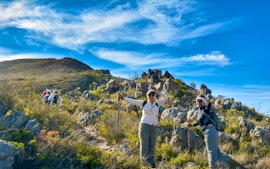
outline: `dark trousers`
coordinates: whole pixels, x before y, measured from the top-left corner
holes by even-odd
[[[154,153],[156,141],[156,126],[142,123],[143,124],[140,124],[139,132],[140,140],[140,153],[142,165],[147,165],[149,164],[153,166],[155,165]]]

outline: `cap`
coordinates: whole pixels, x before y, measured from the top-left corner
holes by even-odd
[[[203,101],[205,105],[208,105],[209,102],[208,101],[205,97],[204,95],[199,95],[197,96],[195,101],[199,100]]]

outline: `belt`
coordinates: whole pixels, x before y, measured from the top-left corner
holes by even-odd
[[[209,124],[206,126],[215,126],[213,124]]]

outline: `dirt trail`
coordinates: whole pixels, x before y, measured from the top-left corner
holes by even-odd
[[[87,126],[84,128],[86,133],[90,135],[90,136],[94,139],[90,140],[90,143],[94,145],[96,147],[100,148],[100,149],[109,151],[112,147],[108,145],[108,143],[105,138],[102,137],[97,135],[96,133],[97,129],[97,127],[95,126]]]

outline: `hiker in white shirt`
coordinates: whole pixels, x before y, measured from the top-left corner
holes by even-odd
[[[118,95],[121,100],[124,100],[132,104],[142,107],[142,116],[140,120],[139,130],[140,142],[140,150],[141,162],[143,166],[151,165],[151,167],[155,168],[156,166],[154,158],[154,153],[156,142],[156,131],[158,123],[159,113],[159,106],[163,105],[166,101],[167,101],[168,97],[164,92],[161,92],[157,90],[150,89],[146,94],[147,98],[147,102],[143,100],[138,100],[122,96],[121,94]],[[156,95],[160,95],[162,97],[158,99],[156,99]]]

